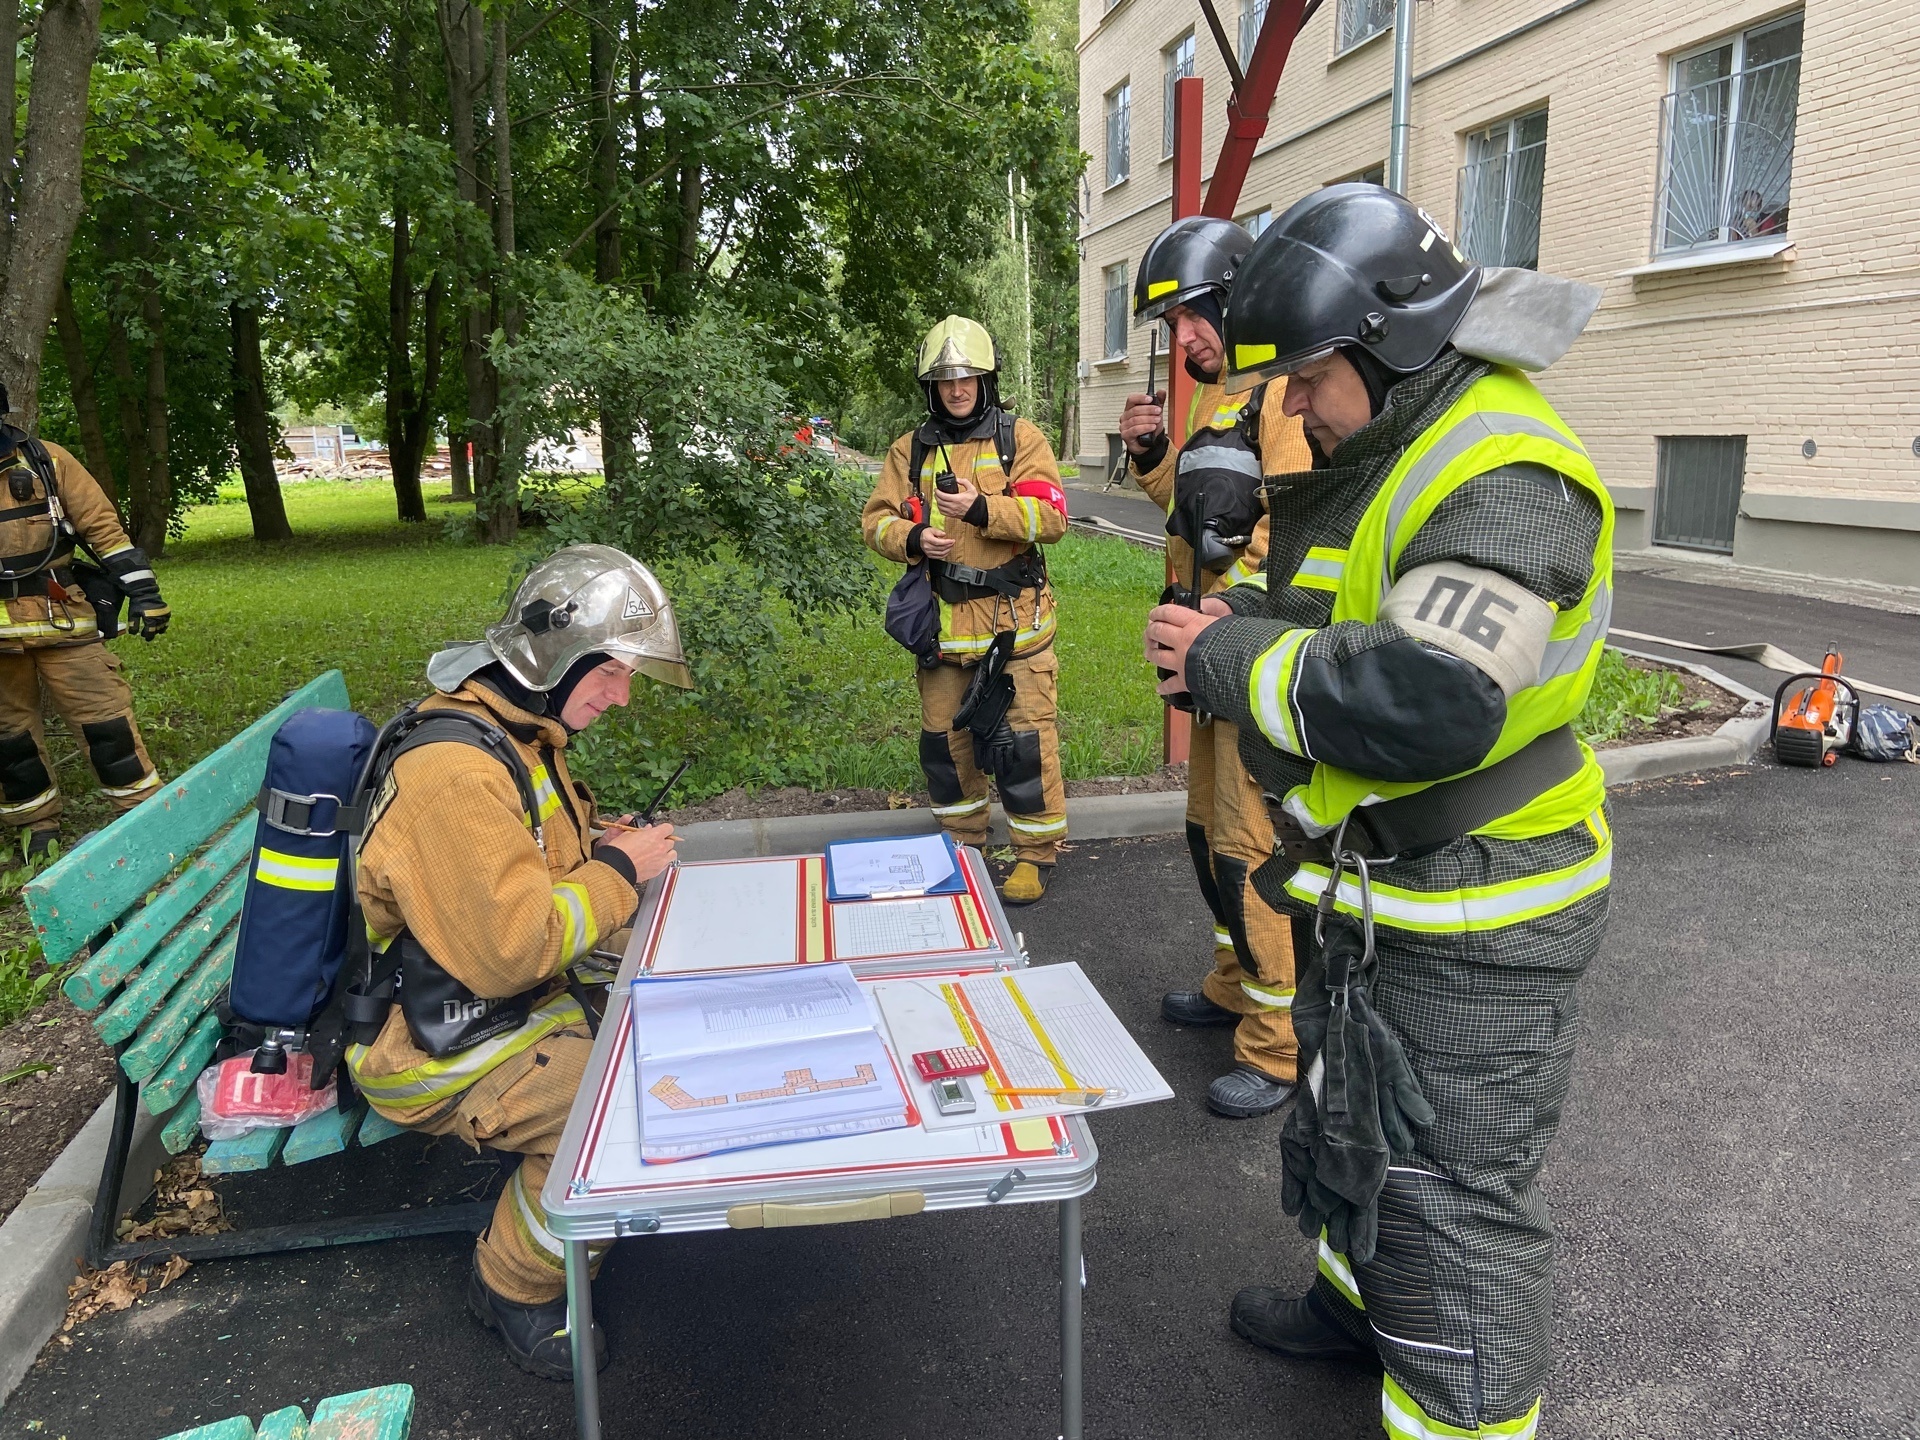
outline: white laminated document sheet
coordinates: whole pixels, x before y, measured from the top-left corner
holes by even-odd
[[[1173,1092],[1076,964],[1070,963],[953,978],[881,980],[871,988],[924,1127],[930,1130],[957,1128],[992,1120],[1116,1108],[1172,1098]],[[939,1115],[929,1086],[907,1062],[913,1053],[964,1045],[980,1047],[991,1064],[987,1073],[966,1078],[978,1106],[973,1115]],[[994,1094],[995,1089],[1083,1089],[1105,1089],[1098,1105],[1070,1104],[1050,1096]]]
[[[729,1150],[901,1128],[912,1121],[900,1077],[880,1035],[872,1003],[845,965],[632,982],[630,1004],[641,1153],[646,1160],[672,1160]]]
[[[894,894],[924,894],[954,881],[958,864],[952,844],[942,832],[870,840],[834,842],[826,853],[830,897],[837,901],[854,900]]]

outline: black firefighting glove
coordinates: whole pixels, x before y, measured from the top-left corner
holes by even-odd
[[[997,633],[976,669],[952,721],[952,729],[967,729],[972,736],[976,766],[990,774],[1000,774],[1012,768],[1015,757],[1015,741],[1008,716],[1015,697],[1015,685],[1004,669],[1011,658],[1015,637],[1013,630]]]
[[[127,630],[150,641],[167,630],[170,619],[170,609],[162,597],[151,563],[139,547],[132,546],[102,558],[102,564],[128,599]]]

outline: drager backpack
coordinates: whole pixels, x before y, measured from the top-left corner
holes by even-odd
[[[309,1034],[329,1005],[347,950],[353,898],[350,802],[374,748],[376,729],[366,717],[354,711],[313,708],[297,711],[278,729],[270,744],[225,1014],[229,1054],[255,1050],[254,1071],[284,1073],[288,1050],[309,1049]],[[321,1088],[331,1073],[337,1047],[314,1046],[315,1052],[333,1047],[331,1058],[316,1052],[314,1088]]]

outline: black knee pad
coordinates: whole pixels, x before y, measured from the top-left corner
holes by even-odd
[[[131,722],[123,716],[108,721],[83,724],[81,727],[92,765],[102,785],[115,787],[129,786],[144,778],[147,768],[138,753]]]
[[[1187,844],[1201,893],[1217,924],[1225,925],[1219,892],[1213,872],[1210,843],[1204,826],[1189,821],[1184,825]]]
[[[920,732],[919,754],[920,764],[927,783],[932,805],[943,806],[956,804],[965,798],[946,732]]]
[[[1046,807],[1039,731],[1015,731],[1012,763],[1001,773],[996,774],[1001,802],[1007,813],[1025,815],[1044,813]]]
[[[1213,874],[1220,907],[1219,914],[1230,935],[1235,953],[1242,966],[1250,975],[1255,973],[1245,922],[1245,889],[1249,865],[1214,852],[1212,858]]]
[[[1375,1327],[1401,1340],[1430,1345],[1458,1345],[1461,1339],[1443,1327],[1435,1302],[1433,1267],[1418,1178],[1399,1171],[1390,1171],[1379,1200],[1379,1228],[1375,1257],[1364,1267],[1368,1315]]]
[[[0,792],[7,804],[21,804],[42,794],[52,786],[52,781],[41,759],[33,735],[23,732],[0,737]]]

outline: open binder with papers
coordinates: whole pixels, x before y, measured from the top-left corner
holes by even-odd
[[[749,1147],[902,1128],[918,1120],[879,1029],[873,1004],[846,964],[677,979],[636,979],[631,986],[633,1061],[642,1160],[657,1163]]]

